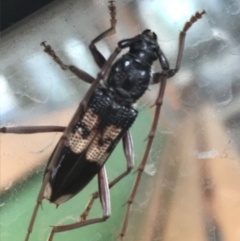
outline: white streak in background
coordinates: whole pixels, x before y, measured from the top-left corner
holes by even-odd
[[[196,155],[198,159],[212,159],[218,156],[219,156],[219,152],[213,149],[214,150],[202,152],[197,152]]]
[[[13,183],[13,181],[12,181],[10,182],[9,182],[7,186],[5,186],[4,190],[9,190],[11,187]]]
[[[240,6],[239,1],[229,1],[229,4],[227,8],[226,9],[227,13],[231,15],[236,15],[240,13]]]
[[[94,60],[88,47],[88,45],[78,39],[72,38],[71,39],[67,39],[64,44],[64,53],[71,59],[71,63],[67,63],[75,66],[85,71],[94,77],[94,72],[95,74],[98,70],[97,65],[94,64]]]
[[[170,5],[169,2],[165,1],[164,1],[161,7],[165,10],[163,11],[161,11],[161,13],[165,12],[165,17],[174,21],[178,21],[194,12],[194,10],[191,3],[186,1],[184,2],[177,0],[173,1],[172,0]],[[159,3],[159,1],[156,1],[156,3]]]
[[[155,163],[150,163],[152,164],[146,164],[145,169],[144,167],[144,172],[149,175],[152,176],[154,176],[155,175],[157,171]]]
[[[161,26],[159,26],[159,21],[163,21],[163,20],[170,23],[175,22],[182,21],[186,21],[186,16],[191,16],[195,11],[194,6],[195,5],[190,2],[184,1],[184,2],[177,0],[172,0],[170,5],[168,1],[155,1],[148,4],[146,4],[146,1],[140,1],[139,4],[139,10],[147,26],[151,26],[152,29],[157,29]],[[149,16],[155,16],[154,18],[152,17],[146,17],[149,13]],[[161,9],[165,9],[162,12]],[[155,17],[159,17],[158,19]]]
[[[78,39],[74,38],[70,38],[65,41],[64,46],[64,53],[71,59],[71,63],[67,63],[73,65],[83,70],[94,77],[95,77],[99,70],[99,68],[95,62],[93,57],[89,49],[88,44],[90,43],[86,43]],[[103,41],[100,41],[97,45],[103,55],[104,56],[108,58],[108,56],[110,56],[113,49],[111,49],[107,43]]]
[[[50,98],[56,102],[61,102],[66,100],[70,94],[74,89],[66,80],[66,74],[46,53],[38,54],[35,58],[28,59],[23,63],[26,69],[25,73],[27,80],[29,86],[28,91],[33,87],[34,92],[23,93],[24,96],[27,96],[34,101],[38,103],[46,103]]]
[[[0,115],[4,115],[7,112],[14,108],[17,104],[17,102],[14,95],[9,86],[6,77],[2,75],[0,75],[0,104],[1,102],[0,109]]]

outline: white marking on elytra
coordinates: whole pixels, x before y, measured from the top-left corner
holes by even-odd
[[[76,154],[79,154],[86,150],[86,159],[91,162],[97,162],[100,166],[105,162],[110,153],[107,152],[107,150],[115,141],[118,136],[122,130],[121,128],[118,128],[114,125],[106,126],[104,130],[98,133],[97,134],[98,129],[97,127],[100,120],[98,115],[94,113],[90,108],[85,114],[81,121],[86,128],[80,127],[77,129],[75,133],[70,133],[70,134],[65,144],[67,146]],[[84,137],[84,131],[89,131],[89,135]]]
[[[110,153],[107,152],[107,150],[113,143],[116,139],[120,133],[122,129],[115,127],[117,126],[111,125],[109,127],[108,125],[102,133],[98,133],[92,142],[86,153],[86,157],[88,161],[96,162],[100,165],[102,165],[106,160]],[[102,145],[99,144],[102,143]]]
[[[84,129],[81,127],[78,128],[75,133],[70,133],[70,134],[66,142],[65,143],[66,146],[70,147],[70,148],[74,153],[79,154],[87,148],[87,147],[94,137],[96,133],[96,127],[99,121],[99,116],[93,113],[93,112],[90,108],[85,114],[82,120],[81,119],[82,124],[84,124],[89,132],[89,134],[87,137],[83,138],[84,134]],[[94,129],[95,127],[95,131]]]

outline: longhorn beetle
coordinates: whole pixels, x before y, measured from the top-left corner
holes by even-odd
[[[109,1],[110,21],[111,27],[95,38],[89,46],[92,55],[100,70],[96,78],[74,66],[64,64],[56,54],[50,45],[45,42],[41,44],[48,55],[64,70],[68,70],[81,79],[91,85],[67,127],[55,126],[40,126],[4,127],[0,128],[0,133],[9,133],[24,134],[50,132],[64,132],[50,157],[45,170],[43,181],[24,241],[28,241],[42,200],[46,199],[58,206],[74,196],[84,188],[96,174],[98,178],[98,192],[94,193],[82,215],[80,221],[70,224],[58,226],[53,226],[48,241],[52,241],[55,233],[74,229],[91,224],[104,221],[111,215],[109,189],[129,173],[133,167],[133,148],[131,135],[129,129],[137,117],[138,112],[132,106],[145,92],[150,84],[160,83],[158,95],[155,104],[155,113],[152,125],[147,140],[146,150],[139,166],[136,180],[131,194],[127,202],[127,210],[120,236],[123,240],[127,226],[130,208],[138,188],[143,169],[147,161],[156,130],[167,80],[178,72],[182,58],[186,33],[193,23],[200,19],[205,12],[196,12],[184,26],[179,37],[179,46],[175,68],[170,68],[168,61],[158,43],[156,34],[149,29],[145,30],[140,34],[132,38],[121,40],[107,61],[97,48],[96,43],[108,36],[113,35],[116,31],[116,9],[114,1]],[[121,138],[128,169],[108,184],[106,172],[104,165],[110,155]],[[99,196],[103,212],[102,218],[86,219],[94,201]],[[163,71],[151,74],[151,66],[157,59]],[[129,47],[128,52],[115,61],[121,50]]]

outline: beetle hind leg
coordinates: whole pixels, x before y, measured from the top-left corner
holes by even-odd
[[[108,184],[106,171],[104,165],[100,170],[98,174],[98,183],[99,195],[102,208],[103,212],[103,214],[101,218],[97,218],[81,221],[66,225],[54,226],[53,226],[50,234],[47,241],[52,241],[55,233],[60,232],[68,231],[74,229],[75,229],[92,224],[105,221],[111,214],[110,196]]]
[[[59,132],[65,132],[63,131],[67,128],[64,126],[57,126],[51,125],[53,126],[23,126],[5,127],[1,127],[0,129],[0,133],[4,133],[21,134],[29,134],[42,133]]]
[[[130,173],[134,165],[134,154],[132,138],[130,131],[127,131],[125,135],[123,136],[122,140],[124,153],[126,158],[127,164],[127,169],[122,173],[112,180],[109,184],[109,189],[111,188],[126,176]],[[96,192],[92,194],[92,197],[86,206],[85,209],[80,216],[81,220],[86,220],[89,214],[95,200],[99,197],[99,193],[97,192]]]

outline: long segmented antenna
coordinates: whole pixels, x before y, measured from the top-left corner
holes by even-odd
[[[149,134],[147,138],[148,139],[146,149],[143,157],[137,170],[137,176],[131,193],[127,201],[127,208],[123,224],[121,231],[119,235],[122,241],[124,237],[127,229],[130,212],[131,206],[133,202],[139,186],[142,174],[148,158],[157,127],[161,110],[161,107],[163,102],[163,98],[165,90],[166,84],[167,79],[175,75],[178,71],[179,70],[182,58],[184,46],[185,41],[186,33],[192,25],[194,23],[199,19],[205,14],[206,14],[205,9],[204,11],[195,13],[188,22],[186,22],[179,36],[179,43],[178,54],[176,62],[175,68],[167,71],[163,71],[162,73],[163,74],[158,76],[159,80],[161,80],[161,82],[158,96],[155,102],[156,107],[155,111],[154,118]]]

